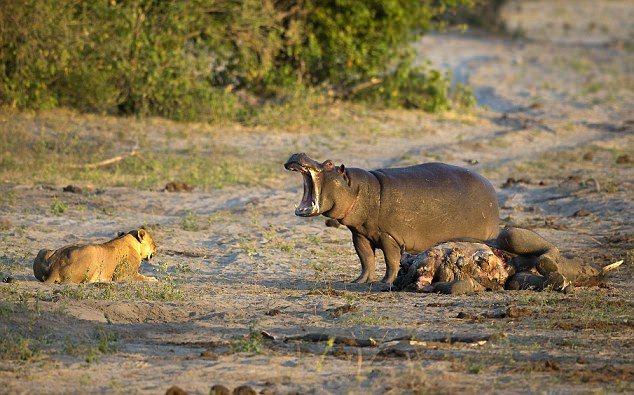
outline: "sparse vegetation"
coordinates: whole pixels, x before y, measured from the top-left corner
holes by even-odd
[[[231,344],[232,350],[235,352],[241,352],[254,353],[258,354],[262,352],[263,338],[261,333],[252,329],[251,329],[248,335],[238,337],[234,338]]]
[[[68,205],[64,202],[56,197],[53,199],[50,207],[51,213],[57,216],[61,216],[64,212],[66,212],[68,208]]]
[[[94,337],[88,341],[85,341],[68,338],[64,347],[63,351],[67,354],[83,358],[87,364],[99,362],[102,356],[116,352],[118,348],[118,337],[116,333],[106,330],[102,328],[98,328]]]
[[[182,300],[184,296],[183,292],[178,284],[168,276],[158,283],[145,283],[141,282],[127,283],[105,283],[70,285],[66,285],[54,292],[62,297],[74,300],[87,300],[91,299],[102,300],[135,300],[140,299],[154,301],[173,301]]]
[[[192,212],[188,211],[181,221],[181,228],[186,231],[198,231],[200,228],[199,222],[199,218]]]
[[[0,337],[0,360],[4,359],[22,361],[28,361],[38,357],[41,353],[36,340],[30,338],[12,334],[2,334]]]

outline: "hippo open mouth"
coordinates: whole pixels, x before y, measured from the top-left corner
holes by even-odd
[[[324,169],[321,164],[311,159],[305,154],[293,154],[289,159],[284,166],[287,170],[300,172],[302,174],[304,187],[303,194],[300,204],[295,210],[295,215],[305,217],[315,216],[320,214],[319,199],[320,191],[319,182],[320,172]]]

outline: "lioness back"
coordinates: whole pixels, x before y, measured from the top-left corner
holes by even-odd
[[[95,282],[136,280],[141,281],[155,281],[155,279],[141,275],[138,271],[142,260],[148,259],[155,253],[156,245],[145,228],[122,234],[107,242],[100,244],[66,246],[56,251],[42,250],[34,260],[34,273],[37,279],[49,283],[90,283]]]

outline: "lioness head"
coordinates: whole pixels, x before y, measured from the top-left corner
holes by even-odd
[[[140,244],[139,252],[142,260],[149,260],[156,252],[156,245],[153,239],[149,233],[145,228],[142,227],[137,230],[133,230],[126,233],[124,232],[119,232],[118,237],[122,237],[128,234],[133,236]]]

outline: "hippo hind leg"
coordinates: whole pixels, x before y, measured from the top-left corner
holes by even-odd
[[[536,233],[530,230],[516,227],[505,227],[499,234],[497,238],[497,243],[500,249],[519,255],[538,256],[545,254],[555,255],[559,255],[559,250],[551,243]]]
[[[507,227],[501,231],[494,243],[501,249],[519,255],[514,260],[514,265],[518,271],[530,270],[534,268],[552,284],[559,283],[565,288],[568,280],[575,281],[580,278],[592,278],[600,275],[600,271],[588,264],[564,257],[555,246],[533,231],[526,229],[514,227]],[[556,277],[554,274],[560,274],[563,278]],[[558,289],[558,285],[553,287]]]

